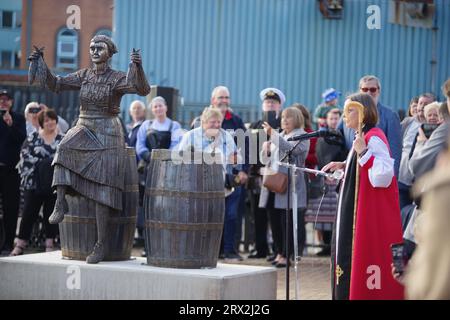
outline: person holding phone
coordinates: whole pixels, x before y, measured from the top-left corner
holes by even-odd
[[[267,156],[265,171],[274,172],[287,178],[288,169],[279,165],[278,161],[282,159],[288,151],[292,149],[292,153],[290,161],[298,167],[304,167],[310,144],[310,140],[303,140],[298,144],[294,141],[289,141],[289,138],[307,133],[304,129],[305,124],[303,115],[299,109],[292,106],[283,110],[281,117],[281,127],[282,131],[278,133],[268,123],[264,123],[263,127],[270,140],[264,143],[262,153]],[[286,217],[287,209],[292,210],[294,204],[292,195],[288,194],[287,188],[282,191],[273,190],[263,182],[259,199],[259,208],[265,208],[269,211],[271,220],[271,226],[276,221],[280,223],[280,230],[272,229],[272,234],[277,254],[273,262],[275,268],[284,268],[289,263],[291,256],[296,257],[294,250],[292,218],[287,224]],[[296,172],[296,181],[295,186],[297,197],[297,235],[298,255],[302,256],[306,237],[306,233],[304,219],[304,214],[306,210],[307,199],[305,178],[303,172]],[[289,245],[285,242],[288,237]],[[284,158],[283,163],[289,160]],[[290,210],[290,216],[294,215]]]
[[[449,130],[449,122],[445,121],[444,123],[440,124],[438,128],[434,130],[428,140],[424,135],[417,141],[414,153],[411,157],[409,164],[409,168],[411,172],[415,177],[416,180],[429,171],[435,166],[438,156],[447,145]],[[445,81],[442,87],[442,92],[447,98],[447,107],[449,106],[450,98],[450,78]]]
[[[439,115],[439,111],[441,103],[440,103],[436,101],[434,102],[429,104],[425,106],[424,111],[426,122],[422,124],[419,130],[419,134],[423,134],[428,139],[436,128],[442,123],[440,120]]]
[[[409,160],[413,156],[416,149],[416,145],[425,143],[430,138],[432,134],[440,125],[439,117],[439,113],[440,103],[435,101],[428,104],[424,107],[424,112],[425,122],[420,125],[419,127],[409,154]]]
[[[280,215],[276,214],[270,214],[273,210],[273,200],[269,205],[264,208],[259,208],[258,205],[262,182],[261,169],[264,167],[259,158],[256,164],[251,164],[249,172],[249,177],[248,190],[252,213],[255,220],[255,250],[247,257],[251,259],[258,258],[264,258],[269,255],[270,251],[268,246],[267,237],[269,214],[271,220],[272,235],[281,235],[281,224]],[[250,124],[249,129],[251,133],[255,138],[258,148],[260,145],[259,140],[260,136],[263,132],[263,126],[264,122],[268,123],[273,129],[277,130],[281,128],[281,113],[283,105],[285,101],[285,95],[280,89],[268,87],[260,91],[261,108],[263,113],[261,119]],[[276,253],[283,250],[274,244],[272,250],[275,253],[267,259],[271,262],[282,257]],[[261,150],[257,149],[257,153],[259,156]],[[273,193],[270,198],[273,199]]]
[[[40,106],[37,102],[33,101],[27,104],[25,108],[24,115],[25,113],[26,124],[27,136],[34,132],[39,131],[40,125],[39,127],[38,116],[39,114],[42,110]]]
[[[375,127],[378,121],[378,114],[375,102],[369,94],[361,93],[349,96],[346,101],[344,109],[344,119],[347,127],[356,131],[356,136],[346,162],[332,162],[323,167],[321,171],[335,171],[339,169],[345,169],[345,175],[340,190],[337,215],[334,229],[332,251],[332,293],[333,299],[341,300],[380,299],[403,299],[403,287],[392,277],[391,270],[392,259],[390,246],[394,243],[402,242],[402,233],[400,211],[398,199],[397,181],[394,174],[394,160],[391,155],[388,141],[382,130]]]
[[[415,109],[415,113],[410,122],[404,129],[402,136],[402,151],[400,163],[398,179],[400,207],[405,217],[406,215],[406,211],[411,209],[411,206],[413,202],[410,191],[415,177],[409,169],[409,162],[415,148],[420,127],[426,122],[424,114],[424,108],[435,100],[435,96],[430,93],[422,93],[417,100],[417,105]],[[415,101],[411,101],[412,106]],[[410,110],[414,110],[412,107]]]
[[[3,213],[3,218],[5,233],[5,240],[2,248],[0,248],[0,253],[5,250],[8,254],[12,250],[16,231],[18,214],[19,208],[20,194],[19,190],[20,180],[18,172],[15,167],[19,159],[21,146],[26,137],[26,129],[24,116],[16,112],[12,111],[13,101],[13,96],[6,90],[0,90],[0,196],[2,197]]]

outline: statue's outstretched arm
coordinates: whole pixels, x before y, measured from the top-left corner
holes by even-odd
[[[117,87],[117,90],[124,94],[127,93],[136,93],[142,96],[145,96],[149,94],[151,89],[144,72],[142,65],[142,61],[141,56],[139,50],[132,49],[134,50],[131,54],[131,60],[128,71],[126,76],[125,83],[123,83]]]
[[[47,88],[51,91],[56,92],[63,90],[76,90],[80,89],[81,85],[81,81],[80,77],[79,72],[73,73],[66,76],[55,76],[50,70],[46,64],[43,58],[43,48],[38,48],[34,45],[34,49],[28,59],[30,62],[28,76],[28,81],[31,86],[36,79],[39,81],[41,88]]]
[[[44,52],[43,53],[44,47],[40,48],[34,46],[34,49],[28,59],[30,62],[28,74],[28,81],[30,85],[37,79],[39,83],[42,88],[46,88],[46,87],[52,91],[56,91],[54,89],[56,85],[56,78],[51,72],[45,62],[43,58]]]

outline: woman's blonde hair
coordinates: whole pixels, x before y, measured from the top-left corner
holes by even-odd
[[[282,111],[282,115],[283,117],[283,113],[286,117],[290,117],[294,119],[294,128],[304,128],[305,121],[302,112],[296,107],[289,107]]]
[[[153,98],[150,103],[150,107],[151,107],[155,104],[158,103],[164,104],[163,105],[167,106],[167,103],[165,99],[161,96],[156,96],[158,97]]]
[[[208,121],[210,119],[214,117],[218,118],[221,122],[223,120],[223,116],[220,110],[214,107],[206,107],[203,111],[202,115],[201,116],[201,122],[204,123]]]

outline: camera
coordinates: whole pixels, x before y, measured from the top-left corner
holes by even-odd
[[[395,271],[397,273],[400,275],[403,275],[406,263],[405,259],[406,260],[404,252],[404,244],[402,243],[396,243],[391,245],[392,258]]]
[[[0,117],[4,118],[2,117],[6,114],[7,110],[1,109],[0,110]]]
[[[40,112],[41,110],[41,108],[33,107],[29,109],[29,113],[34,114],[36,114]]]
[[[427,138],[428,139],[429,139],[434,130],[440,125],[438,124],[433,124],[425,123],[421,125],[421,127],[424,133]]]
[[[272,128],[277,129],[279,125],[277,118],[277,115],[276,111],[267,111],[263,113],[263,121],[268,123]]]

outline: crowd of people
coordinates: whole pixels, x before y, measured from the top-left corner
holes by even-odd
[[[343,107],[339,106],[340,92],[331,87],[322,94],[323,101],[311,115],[307,107],[297,103],[284,108],[286,97],[279,88],[266,88],[260,91],[262,118],[246,125],[231,107],[231,93],[226,86],[218,86],[212,90],[210,102],[201,115],[193,120],[189,131],[183,129],[179,123],[167,116],[168,108],[165,98],[158,96],[151,101],[148,108],[139,100],[132,102],[129,108],[131,122],[126,127],[128,145],[135,148],[138,166],[140,196],[137,229],[138,237],[143,237],[144,227],[143,199],[146,181],[145,177],[153,149],[163,149],[206,152],[219,151],[223,158],[225,187],[231,192],[226,193],[224,225],[220,257],[229,261],[240,261],[244,259],[240,251],[243,217],[248,203],[254,221],[254,248],[247,259],[265,259],[277,268],[286,267],[293,259],[292,208],[297,205],[297,245],[300,256],[304,253],[306,242],[305,213],[310,211],[333,216],[334,223],[323,222],[315,224],[316,236],[325,245],[320,254],[331,255],[333,294],[334,299],[403,298],[403,287],[413,283],[412,274],[422,274],[416,269],[425,268],[414,255],[417,250],[423,258],[432,255],[423,248],[431,249],[428,238],[415,234],[422,225],[430,237],[430,224],[439,226],[440,213],[432,217],[428,206],[422,206],[422,200],[441,186],[424,184],[417,197],[413,196],[414,186],[432,172],[449,164],[448,142],[450,79],[441,87],[448,101],[438,102],[435,95],[425,92],[412,99],[402,122],[397,113],[381,102],[382,84],[376,76],[366,75],[360,79],[357,93],[346,97]],[[69,126],[55,111],[37,102],[27,104],[24,116],[12,110],[13,98],[9,91],[0,91],[0,189],[5,231],[5,239],[2,251],[16,256],[25,252],[34,225],[42,208],[46,251],[54,250],[58,227],[47,222],[54,209],[56,196],[51,187],[53,172],[51,164],[57,148]],[[289,150],[294,166],[331,172],[343,169],[345,176],[341,182],[297,171],[295,183],[296,199],[288,194],[286,188],[287,168],[280,163]],[[404,243],[405,261],[412,259],[411,267],[407,266],[407,276],[392,266],[391,244]],[[375,264],[380,267],[382,289],[373,291],[366,284],[367,268]],[[332,135],[295,142],[289,139],[316,130],[328,130]],[[25,200],[18,236],[16,234],[20,196]],[[448,284],[432,297],[450,297]],[[251,142],[257,142],[257,161],[251,161]],[[430,296],[418,293],[416,286],[409,291],[409,297]],[[246,132],[243,145],[237,132]],[[321,209],[323,198],[330,205]]]
[[[28,103],[25,108],[24,116],[12,110],[13,96],[6,90],[1,90],[0,95],[0,108],[3,112],[0,122],[1,132],[1,158],[0,162],[1,178],[1,201],[3,210],[4,236],[2,251],[10,252],[10,255],[19,255],[23,253],[29,242],[35,225],[38,220],[41,209],[43,214],[41,236],[45,238],[45,245],[46,251],[55,251],[55,243],[58,233],[58,226],[48,224],[48,219],[54,208],[56,197],[52,189],[53,168],[51,164],[57,148],[69,126],[66,121],[56,114],[54,110],[41,103],[35,102]],[[18,235],[15,241],[20,205],[22,200],[23,206]]]

